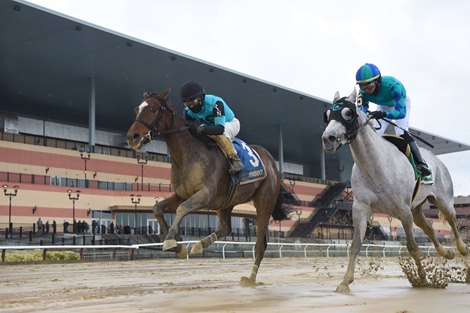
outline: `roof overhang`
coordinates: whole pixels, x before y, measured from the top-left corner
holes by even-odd
[[[224,98],[236,112],[242,124],[239,136],[247,142],[263,145],[278,159],[281,134],[285,162],[304,164],[316,167],[320,164],[322,147],[320,138],[324,129],[323,112],[331,105],[329,101],[252,77],[134,38],[117,33],[37,6],[23,1],[7,1],[0,1],[0,84],[2,88],[0,95],[0,110],[38,118],[88,126],[91,86],[93,82],[96,98],[96,128],[125,133],[133,120],[133,108],[141,102],[143,92],[147,90],[158,91],[170,87],[173,91],[171,98],[175,108],[183,110],[177,95],[179,88],[187,80],[199,81],[209,93],[214,93]],[[434,145],[433,152],[439,154],[469,150],[470,146],[413,128],[412,133],[417,134]],[[326,162],[337,162],[342,158],[351,160],[349,149],[342,149],[338,153],[326,156]]]

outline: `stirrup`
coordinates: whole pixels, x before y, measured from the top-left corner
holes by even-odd
[[[230,174],[234,174],[239,172],[243,170],[244,168],[244,166],[241,161],[234,161],[231,165],[229,171]]]
[[[431,172],[426,163],[421,163],[416,165],[417,169],[421,172],[421,175],[425,177],[431,175]]]

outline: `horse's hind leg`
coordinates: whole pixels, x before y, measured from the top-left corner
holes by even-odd
[[[267,247],[267,240],[266,235],[271,215],[276,205],[279,196],[273,190],[279,190],[272,181],[271,184],[265,184],[260,188],[258,190],[253,198],[253,202],[256,209],[257,216],[256,219],[256,233],[255,256],[255,260],[249,277],[241,276],[241,284],[244,286],[251,286],[255,285],[259,267],[264,257],[265,251]]]
[[[231,213],[234,207],[230,207],[225,209],[216,211],[219,218],[219,222],[217,230],[213,233],[203,238],[197,243],[193,246],[190,253],[195,254],[202,253],[204,249],[209,246],[218,239],[228,235],[231,230]]]
[[[255,261],[253,265],[252,270],[249,277],[244,277],[246,276],[241,277],[241,284],[244,286],[251,286],[255,285],[256,281],[257,274],[262,260],[263,260],[265,251],[267,247],[267,243],[266,232],[268,227],[269,219],[265,222],[261,215],[258,214],[256,224],[256,234],[257,238],[255,246]]]
[[[411,214],[407,216],[401,220],[406,236],[407,240],[407,248],[410,254],[414,260],[417,266],[418,274],[423,285],[427,285],[426,274],[421,262],[421,254],[418,246],[414,238],[413,233],[413,220]]]
[[[422,209],[422,203],[412,210],[413,215],[413,219],[416,225],[422,229],[426,235],[430,238],[434,245],[438,254],[448,259],[453,259],[455,256],[454,252],[450,250],[446,250],[438,241],[431,223],[429,221],[424,215]]]
[[[469,251],[468,247],[466,245],[461,237],[457,227],[455,210],[453,204],[453,198],[448,201],[437,198],[434,204],[439,208],[439,217],[441,221],[445,222],[445,220],[448,222],[453,232],[456,242],[457,249],[459,250],[460,254],[464,256],[468,255]]]

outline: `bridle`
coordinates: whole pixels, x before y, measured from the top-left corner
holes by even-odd
[[[347,100],[345,96],[332,104],[331,108],[324,113],[324,119],[325,123],[329,123],[331,120],[335,120],[339,122],[346,128],[346,132],[344,135],[346,140],[346,144],[349,144],[354,141],[358,134],[369,122],[371,118],[369,116],[365,122],[360,125],[359,124],[357,108],[355,104]],[[347,116],[349,112],[353,113],[352,117]],[[342,138],[338,137],[338,142]],[[345,110],[345,109],[349,109],[350,111]]]
[[[136,116],[135,122],[141,124],[150,131],[146,135],[142,137],[147,140],[147,143],[151,141],[158,136],[163,136],[169,134],[186,130],[190,127],[186,126],[177,128],[173,128],[174,119],[175,113],[173,109],[169,106],[167,102],[159,97],[158,94],[151,92],[144,92],[144,100],[151,98],[153,98],[159,101],[160,105],[158,108],[158,112],[153,123],[150,124],[145,122],[142,118],[140,113]],[[169,128],[160,132],[157,128],[157,125],[159,125],[164,115],[167,109],[171,114],[171,119]]]

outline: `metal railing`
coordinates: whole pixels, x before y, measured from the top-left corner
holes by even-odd
[[[163,243],[149,243],[145,244],[121,245],[73,245],[25,246],[0,246],[1,256],[2,262],[6,262],[6,254],[10,252],[15,252],[29,250],[42,250],[43,260],[47,260],[47,252],[54,250],[79,251],[80,255],[80,260],[86,261],[87,260],[133,260],[137,258],[160,258],[169,256],[174,257],[173,252],[166,252],[162,251]],[[347,243],[322,244],[318,243],[269,243],[265,253],[266,257],[280,258],[287,257],[348,257],[350,252],[350,245]],[[202,257],[220,257],[224,259],[236,257],[245,257],[250,256],[255,259],[255,242],[236,242],[216,241],[208,248],[203,253]],[[360,255],[367,257],[383,257],[400,256],[407,252],[406,246],[402,245],[389,245],[363,244]],[[423,255],[430,256],[437,256],[434,246],[418,246]],[[181,241],[180,244],[185,245],[189,253],[192,246],[199,241]],[[446,249],[452,248],[447,246]]]

